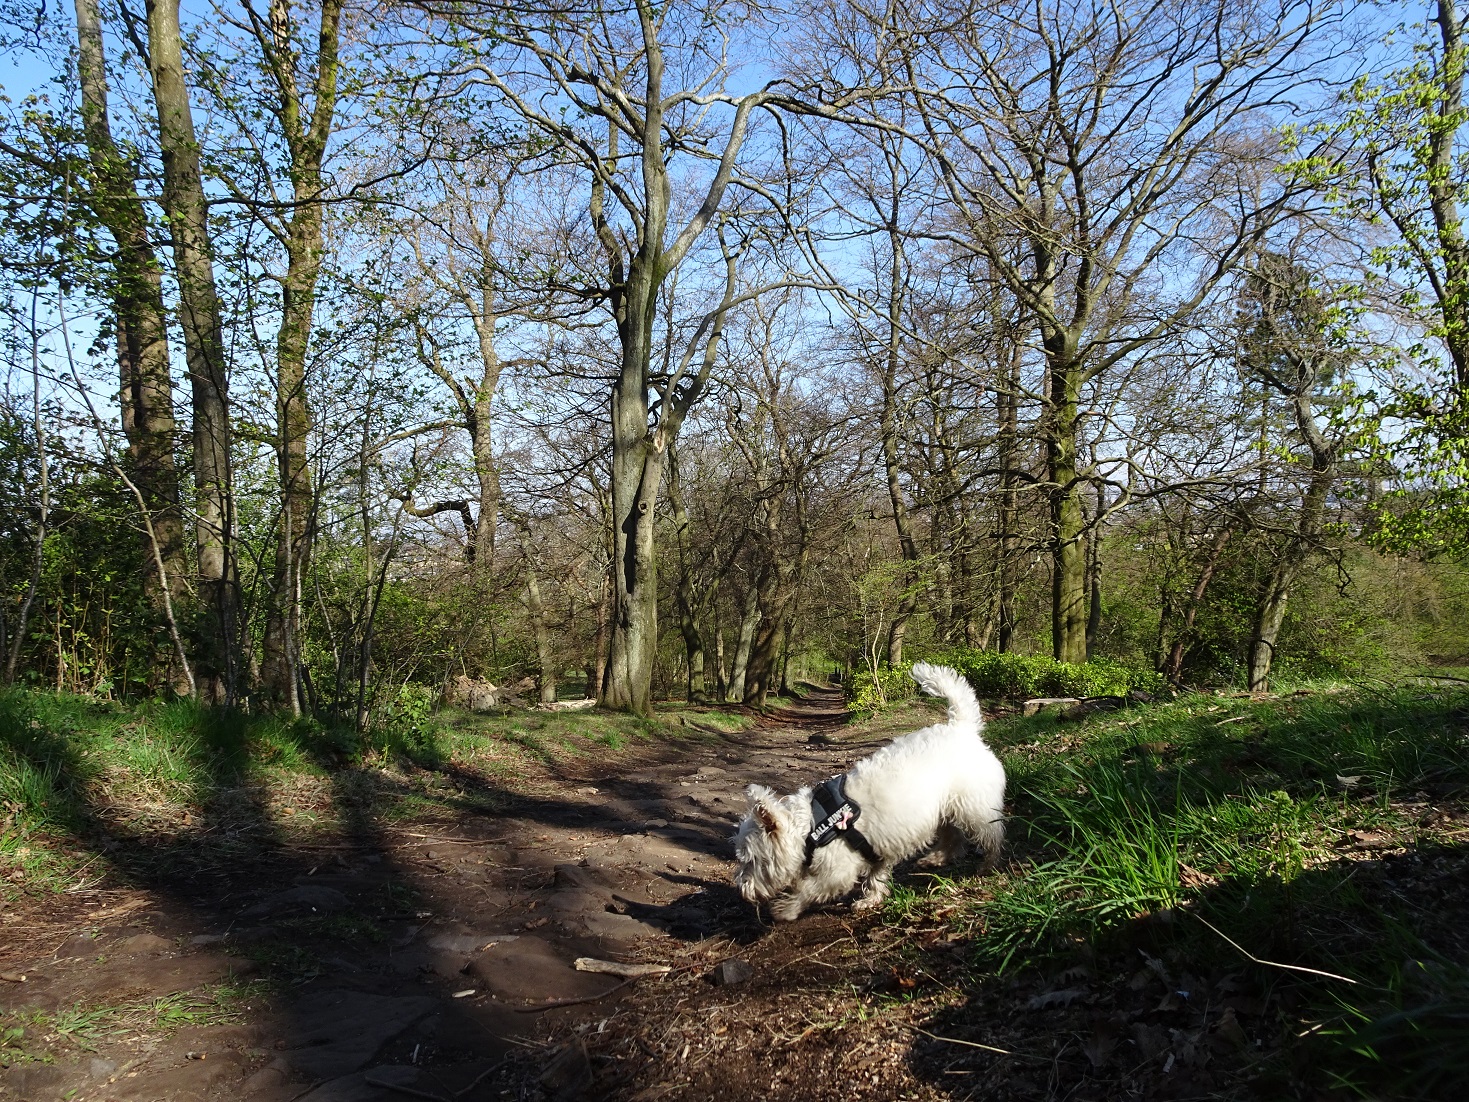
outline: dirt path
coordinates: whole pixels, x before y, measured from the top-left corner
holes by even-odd
[[[674,993],[673,981],[708,983],[719,964],[766,935],[731,887],[731,834],[751,780],[785,787],[838,772],[860,751],[829,738],[844,722],[840,693],[818,692],[752,731],[674,746],[603,772],[587,761],[515,798],[505,814],[466,813],[456,821],[363,823],[340,843],[239,852],[144,887],[97,891],[0,913],[0,1009],[31,1015],[32,1029],[75,1042],[66,1058],[50,1063],[14,1059],[0,1077],[0,1099],[100,1101],[238,1098],[243,1102],[401,1102],[405,1098],[671,1097],[672,1085],[642,1082],[595,1041],[612,1034],[653,1053],[625,1019],[654,986]],[[579,957],[669,964],[673,975],[623,985],[621,978],[574,969]],[[837,919],[819,916],[801,924],[805,937],[826,938]]]

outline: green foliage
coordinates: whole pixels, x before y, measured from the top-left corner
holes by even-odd
[[[104,695],[131,695],[163,688],[150,683],[158,651],[169,646],[143,591],[143,540],[132,524],[135,511],[127,491],[112,475],[98,472],[66,453],[50,457],[51,509],[37,597],[30,610],[18,673],[22,683]],[[13,629],[29,585],[34,549],[36,467],[33,432],[25,419],[0,402],[0,607],[6,629]]]
[[[870,713],[914,696],[918,688],[910,675],[911,663],[904,663],[896,667],[880,666],[874,671],[867,669],[855,672],[847,691],[850,706],[859,713]]]
[[[1046,656],[957,648],[928,655],[924,660],[952,667],[965,676],[981,699],[1017,699],[1041,696],[1122,696],[1135,690],[1156,694],[1167,689],[1166,681],[1155,671],[1135,668],[1101,657],[1084,664],[1063,663]],[[871,713],[914,696],[918,689],[910,674],[911,662],[895,667],[880,666],[874,675],[869,669],[855,673],[847,690],[851,708],[860,713]]]
[[[966,677],[981,698],[1006,699],[1045,696],[1122,696],[1134,690],[1156,693],[1167,687],[1155,671],[1134,668],[1100,656],[1084,664],[1063,663],[1048,656],[993,652],[962,648],[937,654],[930,660],[954,667]]]

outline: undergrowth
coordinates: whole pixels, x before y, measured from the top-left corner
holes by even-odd
[[[1318,1087],[1378,1098],[1443,1098],[1469,1080],[1469,944],[1462,924],[1469,865],[1461,819],[1469,786],[1469,693],[1418,688],[1344,690],[1259,700],[1198,695],[1069,724],[1047,715],[993,721],[986,736],[1006,763],[1012,802],[1008,867],[1000,873],[959,882],[959,906],[948,892],[894,899],[889,918],[907,924],[925,916],[971,936],[971,965],[978,973],[1015,973],[1074,957],[1079,945],[1135,969],[1137,948],[1188,962],[1193,970],[1253,969],[1278,1001],[1282,1028],[1304,1039],[1282,1046],[1306,1053],[1280,1062]]]

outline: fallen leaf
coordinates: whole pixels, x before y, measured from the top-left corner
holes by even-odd
[[[1248,1049],[1250,1045],[1249,1039],[1239,1022],[1234,1009],[1230,1007],[1225,1009],[1216,1027],[1216,1035],[1239,1049]]]

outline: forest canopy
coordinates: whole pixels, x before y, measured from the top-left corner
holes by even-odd
[[[1031,692],[1045,675],[1084,694],[1167,684],[1265,689],[1301,679],[1378,676],[1469,664],[1469,253],[1460,212],[1466,193],[1463,13],[1449,0],[1404,9],[1336,2],[902,3],[399,2],[5,0],[0,148],[4,385],[0,406],[0,662],[5,682],[117,697],[165,694],[369,726],[444,698],[520,685],[546,703],[574,697],[641,714],[666,697],[764,702],[802,679],[861,681],[881,698],[888,672],[933,655]]]

